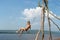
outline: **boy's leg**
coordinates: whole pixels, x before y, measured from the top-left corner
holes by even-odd
[[[15,32],[18,33],[22,30],[20,29]]]
[[[21,28],[15,32],[19,33],[24,31],[24,28]]]

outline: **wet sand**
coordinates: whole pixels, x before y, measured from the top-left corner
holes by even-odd
[[[58,39],[54,39],[56,40],[60,40],[60,38],[56,38]]]
[[[60,40],[60,37],[55,37],[54,40]]]

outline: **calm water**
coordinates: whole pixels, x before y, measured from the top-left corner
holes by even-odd
[[[21,35],[16,33],[15,30],[0,30],[0,40],[34,40],[35,37],[38,30],[33,30],[26,32],[25,32]],[[60,39],[60,32],[52,32],[53,39],[57,38],[58,36]],[[45,40],[49,40],[47,39],[49,34],[48,35],[48,31],[45,31]],[[41,32],[39,38],[40,40],[41,38]]]

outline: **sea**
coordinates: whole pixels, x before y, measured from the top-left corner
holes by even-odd
[[[16,34],[16,30],[0,30],[0,40],[35,40],[36,35],[38,31],[39,30],[30,30],[26,32],[26,31],[21,34],[17,33]],[[60,32],[59,31],[57,32],[52,31],[52,39],[55,40],[56,38],[60,38]],[[48,40],[49,36],[49,31],[44,31],[44,40]],[[41,32],[38,38],[40,40],[41,40],[42,36],[42,34]]]

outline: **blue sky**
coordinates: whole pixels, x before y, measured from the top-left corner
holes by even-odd
[[[38,5],[38,0],[0,0],[0,30],[16,30],[21,27],[25,27],[26,25],[26,20],[21,19],[21,17],[25,17],[24,16],[22,12],[25,10],[23,9],[29,8],[27,9],[32,8],[36,8]],[[60,16],[60,0],[55,1],[57,0],[49,0],[49,10],[50,10],[58,16]],[[54,19],[54,21],[60,25],[59,23],[60,23],[59,19],[58,21]],[[53,30],[59,30],[55,27],[52,27]],[[32,29],[39,29],[36,27],[32,27]],[[40,25],[35,25],[38,26]],[[42,2],[41,0],[40,2]],[[46,27],[45,29],[47,29]],[[35,21],[36,21],[36,20],[35,19]],[[53,26],[54,26],[54,25],[53,24]]]

